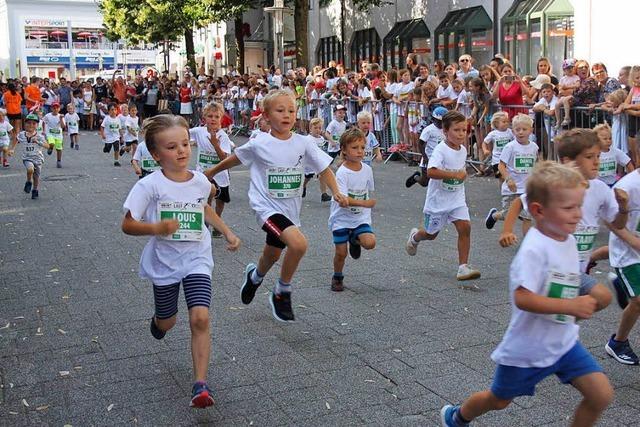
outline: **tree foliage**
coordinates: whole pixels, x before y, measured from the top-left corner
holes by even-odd
[[[390,4],[394,4],[390,1],[386,0],[344,0],[351,2],[355,8],[360,11],[367,11],[373,7],[378,7]],[[333,0],[319,0],[320,7],[325,7],[332,3]]]

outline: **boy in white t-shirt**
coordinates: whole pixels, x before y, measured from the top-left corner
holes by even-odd
[[[625,174],[633,171],[634,167],[630,157],[620,149],[612,146],[612,138],[611,129],[608,124],[599,124],[594,129],[600,142],[601,147],[599,173],[598,178],[610,187],[614,185],[618,178],[618,167],[622,168]]]
[[[581,217],[581,207],[585,191],[585,180],[575,169],[552,162],[541,162],[535,169],[527,183],[526,192],[530,211],[535,221],[535,228],[528,233],[511,265],[509,277],[509,289],[512,308],[511,320],[502,340],[490,357],[497,365],[491,389],[470,395],[460,406],[446,405],[441,409],[441,422],[444,427],[467,427],[471,421],[488,412],[507,408],[514,398],[525,395],[534,395],[536,386],[547,377],[555,374],[564,384],[570,384],[584,396],[574,415],[572,426],[593,426],[613,399],[613,390],[601,367],[579,341],[579,327],[574,320],[590,318],[596,309],[597,301],[590,295],[578,296],[580,273],[576,240],[572,235]]]
[[[2,163],[3,167],[9,167],[8,156],[9,158],[10,145],[12,144],[12,140],[14,140],[13,133],[13,129],[14,129],[6,115],[6,110],[0,109],[0,146],[2,157]]]
[[[68,103],[67,106],[67,112],[64,117],[64,121],[66,126],[66,129],[69,135],[70,141],[70,146],[72,149],[79,150],[79,131],[80,117],[76,112],[74,103]]]
[[[140,128],[140,117],[136,115],[138,114],[137,105],[133,104],[129,108],[128,114],[124,120],[124,128],[123,143],[120,149],[120,156],[122,156],[125,152],[130,153],[133,158],[138,145],[138,141]]]
[[[101,137],[104,143],[103,153],[109,153],[113,148],[114,158],[114,167],[120,167],[121,165],[119,161],[119,151],[120,141],[125,130],[121,126],[121,121],[117,115],[117,104],[111,102],[108,106],[108,116],[105,116],[101,124],[100,131]]]
[[[65,126],[64,118],[60,112],[60,105],[56,100],[51,106],[51,111],[44,116],[43,120],[45,125],[46,138],[50,147],[47,154],[51,154],[51,148],[55,149],[57,158],[56,167],[61,168],[62,166],[61,161],[62,157],[63,143],[63,130]]]
[[[491,155],[491,163],[495,178],[499,178],[500,186],[502,186],[503,181],[498,168],[500,161],[500,157],[504,148],[507,144],[515,139],[515,137],[512,131],[509,127],[510,123],[508,114],[505,112],[497,112],[492,115],[491,122],[492,131],[487,134],[482,144],[482,149],[485,157]]]
[[[481,273],[470,266],[468,262],[471,243],[471,226],[468,208],[466,202],[464,182],[467,176],[466,171],[466,164],[467,152],[464,146],[467,132],[467,125],[466,118],[460,113],[456,111],[450,111],[443,116],[444,143],[437,144],[427,165],[427,173],[430,178],[424,207],[424,229],[413,228],[410,232],[405,247],[407,254],[415,257],[419,242],[425,240],[435,240],[442,229],[447,223],[453,223],[458,233],[458,257],[459,265],[456,277],[459,280],[468,280],[480,278]]]
[[[246,266],[241,291],[241,299],[244,304],[250,304],[264,277],[281,256],[283,249],[287,248],[282,264],[280,276],[271,294],[270,301],[274,317],[282,322],[294,321],[291,298],[293,276],[307,248],[306,238],[299,229],[300,223],[299,217],[301,208],[304,171],[305,166],[325,180],[335,199],[342,206],[347,206],[348,200],[338,189],[334,174],[329,167],[332,159],[309,139],[291,132],[296,119],[295,99],[289,92],[282,90],[273,90],[263,100],[264,109],[263,116],[271,125],[271,134],[262,135],[237,148],[234,153],[205,173],[209,178],[232,167],[244,164],[250,168],[249,202],[263,230],[267,233],[266,244],[257,266],[251,263]]]
[[[331,282],[331,290],[337,292],[343,291],[344,287],[343,281],[344,277],[343,270],[347,254],[347,249],[353,259],[358,259],[361,254],[361,248],[368,250],[374,249],[376,242],[375,235],[371,226],[371,209],[376,205],[376,200],[371,198],[371,194],[374,190],[374,181],[371,167],[364,162],[366,150],[366,137],[362,131],[353,128],[346,131],[340,139],[340,143],[343,161],[336,174],[336,178],[339,190],[348,197],[348,206],[344,207],[340,206],[337,201],[332,201],[328,224],[332,232],[335,251],[333,262],[334,273]]]
[[[439,86],[436,93],[436,98],[429,101],[430,105],[439,104],[447,108],[456,104],[457,99],[457,95],[454,90],[450,82],[449,77],[446,73],[441,73],[438,77],[440,85]]]
[[[420,164],[420,170],[413,173],[405,182],[405,186],[409,188],[417,183],[423,187],[426,187],[429,181],[427,170],[427,166],[430,158],[436,146],[445,139],[442,129],[442,118],[448,111],[445,107],[439,106],[432,111],[432,123],[423,129],[419,138],[419,145],[422,156]]]
[[[327,127],[324,134],[329,142],[327,152],[334,160],[339,155],[340,151],[339,139],[346,130],[347,125],[345,121],[346,107],[340,104],[335,107],[334,117]]]
[[[309,133],[307,137],[322,150],[326,152],[327,146],[327,140],[324,138],[322,130],[324,121],[319,116],[314,118],[309,121]],[[307,167],[305,170],[305,181],[304,179],[302,198],[306,197],[306,192],[308,183],[315,175],[315,173]],[[327,195],[327,185],[322,181],[320,181],[321,199],[322,202],[331,200],[331,196]]]
[[[159,163],[154,159],[152,155],[147,148],[145,141],[140,141],[137,148],[136,152],[133,154],[131,163],[134,170],[139,179],[141,179],[161,168]]]
[[[542,113],[544,125],[549,139],[551,140],[556,136],[555,121],[555,109],[559,99],[555,96],[554,87],[551,83],[543,83],[540,88],[540,98],[532,108],[535,113]]]
[[[517,114],[512,121],[513,132],[515,136],[514,140],[505,145],[500,155],[498,169],[503,181],[501,188],[502,202],[502,211],[492,208],[485,219],[485,224],[488,229],[492,229],[496,221],[504,219],[504,215],[513,201],[525,192],[526,182],[537,160],[539,148],[535,143],[530,141],[530,137],[533,127],[533,121],[527,114]],[[530,226],[530,218],[527,212],[522,212],[520,217],[523,221],[522,228],[523,235],[525,235]]]
[[[371,164],[374,159],[378,162],[382,162],[382,155],[380,149],[380,145],[375,135],[371,130],[372,121],[373,119],[371,113],[367,111],[362,111],[357,114],[356,123],[358,128],[364,135],[366,140],[365,153],[363,161],[366,165],[371,166]]]

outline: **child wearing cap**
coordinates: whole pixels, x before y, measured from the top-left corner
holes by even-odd
[[[576,60],[571,58],[563,60],[563,76],[560,78],[558,87],[560,98],[558,102],[563,108],[564,114],[564,118],[561,122],[561,108],[557,108],[555,109],[557,128],[569,126],[570,122],[570,110],[573,99],[573,93],[580,85],[580,79],[576,72]]]
[[[46,142],[44,137],[41,133],[37,131],[37,126],[40,119],[37,115],[32,113],[25,117],[24,130],[17,134],[17,138],[12,144],[9,153],[12,154],[15,147],[19,141],[24,150],[22,157],[23,163],[26,169],[27,179],[23,189],[25,193],[31,193],[31,199],[37,199],[39,195],[38,193],[39,179],[41,172],[41,168],[44,162],[44,156],[40,147],[49,148],[50,145]]]
[[[46,137],[49,147],[48,155],[52,153],[51,148],[56,150],[57,161],[56,165],[58,169],[62,167],[61,163],[63,146],[63,136],[62,131],[65,126],[64,119],[60,112],[60,105],[58,102],[54,102],[51,106],[51,111],[45,115],[43,119],[45,125]]]

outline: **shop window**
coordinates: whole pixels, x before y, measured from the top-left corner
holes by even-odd
[[[481,57],[489,56],[488,52],[492,51],[492,47],[493,43],[488,43],[493,23],[483,6],[476,6],[470,8],[455,10],[449,12],[437,28],[435,32],[437,43],[437,59],[441,59],[448,63],[457,62],[458,57],[465,53],[471,54],[476,60],[476,64],[479,63],[475,57],[474,52],[475,49]],[[473,40],[476,40],[476,45],[474,46]]]
[[[555,72],[560,72],[562,61],[566,58],[572,58],[574,55],[574,22],[573,17],[552,18],[548,22],[547,29],[547,54]]]
[[[327,67],[329,62],[333,60],[337,62],[337,63],[341,62],[342,56],[342,44],[335,35],[330,37],[326,37],[319,40],[317,52],[317,63],[323,67]]]
[[[422,18],[407,21],[397,22],[394,26],[384,38],[383,42],[384,62],[385,68],[402,68],[406,66],[406,58],[409,53],[415,53],[418,57],[418,62],[430,63],[432,59],[431,50],[431,34]]]
[[[484,64],[489,64],[489,63],[493,57],[493,33],[489,30],[474,30],[472,33],[471,50],[471,54],[474,59],[475,65],[476,68]]]
[[[377,32],[374,28],[364,30],[360,30],[353,33],[351,44],[351,70],[359,70],[361,61],[366,61],[370,63],[374,63],[378,61],[382,44]]]

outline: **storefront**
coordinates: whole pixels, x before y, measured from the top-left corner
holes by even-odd
[[[431,38],[431,34],[427,26],[422,18],[418,18],[412,20],[397,22],[387,34],[384,38],[383,44],[384,56],[384,65],[386,69],[394,67],[401,68],[406,66],[406,58],[409,53],[414,53],[418,55],[418,62],[431,63],[432,59]]]
[[[351,55],[350,56],[352,70],[360,70],[360,65],[362,61],[366,61],[370,63],[379,63],[380,59],[380,54],[382,45],[381,40],[377,32],[373,27],[368,29],[361,30],[353,32],[350,48]]]
[[[493,37],[492,32],[493,22],[482,5],[469,8],[450,11],[435,30],[436,48],[436,59],[441,59],[447,63],[456,62],[461,54],[469,54],[474,58],[475,64],[488,64],[493,56]]]
[[[316,52],[316,60],[317,64],[327,67],[330,61],[335,61],[338,63],[340,63],[342,59],[342,45],[340,41],[337,36],[331,36],[329,37],[321,38],[318,43],[318,46]]]
[[[541,57],[548,57],[556,73],[560,72],[563,59],[574,57],[574,11],[568,0],[516,0],[502,19],[502,50],[507,58],[514,64],[519,74],[535,74],[537,61]]]

